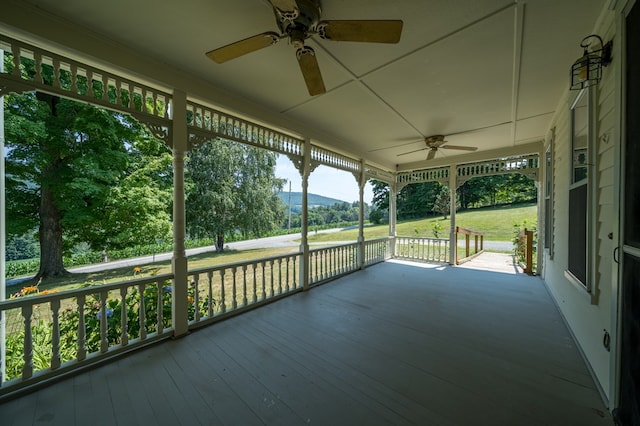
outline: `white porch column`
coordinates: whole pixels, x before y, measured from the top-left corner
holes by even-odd
[[[4,149],[5,144],[4,125],[4,111],[3,96],[0,96],[0,153],[3,156],[0,160],[0,301],[6,300],[6,265],[5,261],[6,255],[6,236],[5,223],[6,213],[5,190],[5,172]],[[5,332],[6,330],[6,317],[3,310],[0,314],[0,384],[5,380],[6,358]],[[0,48],[0,72],[4,72],[4,52]]]
[[[391,257],[395,257],[396,231],[397,209],[397,200],[398,186],[396,182],[394,182],[389,185],[389,235],[391,238],[390,247]]]
[[[364,226],[364,188],[366,183],[365,162],[364,160],[361,160],[360,173],[360,177],[358,182],[359,188],[359,222],[358,245],[358,261],[359,269],[365,269],[365,249]]]
[[[456,196],[457,178],[456,174],[457,170],[456,165],[452,163],[449,170],[449,179],[450,201],[450,243],[449,264],[454,265],[456,264],[457,243],[455,218],[456,214],[456,207],[457,201]]]
[[[174,338],[188,334],[188,265],[185,248],[186,223],[185,210],[184,165],[184,155],[188,148],[188,139],[186,107],[186,92],[175,90],[173,94],[172,114],[173,162],[174,173],[173,204],[173,246],[172,269],[174,275],[172,297],[172,318],[174,330]]]
[[[309,274],[310,256],[308,240],[308,181],[310,173],[311,163],[311,143],[308,138],[304,143],[303,163],[300,171],[302,179],[302,202],[301,225],[301,240],[300,251],[302,254],[300,261],[300,274],[299,281],[302,285],[304,290],[309,290]]]

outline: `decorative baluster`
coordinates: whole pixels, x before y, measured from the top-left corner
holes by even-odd
[[[80,361],[84,360],[86,357],[86,336],[85,313],[84,309],[85,307],[85,296],[86,295],[82,294],[77,297],[78,313],[79,317],[78,321],[77,338],[77,360]]]
[[[139,300],[139,321],[140,337],[139,335],[140,340],[145,340],[147,336],[146,323],[146,311],[144,293],[145,288],[143,283],[138,284]]]
[[[135,101],[136,97],[136,95],[141,95],[141,91],[139,93],[136,87],[133,83],[129,83],[127,84],[127,88],[129,95],[129,99],[130,99],[128,107],[133,112],[139,112],[139,110],[137,106]],[[144,99],[140,110],[144,112]]]
[[[104,74],[101,76],[102,82],[102,95],[101,100],[106,103],[109,103],[108,91],[109,85],[108,77]]]
[[[247,266],[245,263],[242,267],[243,279],[243,297],[242,302],[243,300],[243,306],[247,307],[248,302],[247,295],[247,281],[246,277],[247,273]]]
[[[35,67],[35,72],[36,72],[34,80],[37,83],[42,84],[44,83],[42,75],[42,57],[41,53],[37,52],[34,53]]]
[[[232,137],[234,133],[234,123],[232,118],[228,117],[226,117],[226,135],[230,137]]]
[[[262,270],[262,300],[265,300],[266,298],[266,270],[265,272],[266,265],[265,261],[263,261],[261,262]]]
[[[124,287],[120,287],[121,309],[121,346],[128,346],[128,319],[127,314],[128,308],[127,304],[126,299],[128,288]]]
[[[52,325],[51,346],[52,350],[51,365],[51,369],[54,370],[59,368],[61,364],[60,345],[60,332],[59,319],[60,299],[55,299],[51,301],[50,305],[52,313]]]
[[[163,333],[163,320],[164,298],[164,291],[165,289],[161,280],[157,280],[156,283],[157,294],[156,305],[156,335],[159,335]]]
[[[141,87],[141,106],[140,108],[141,112],[152,115],[155,115],[155,111],[154,113],[155,108],[153,104],[151,103],[152,99],[147,88],[143,87],[142,89]],[[149,103],[147,102],[150,101]]]
[[[258,299],[257,292],[257,280],[256,271],[257,267],[256,263],[252,263],[253,286],[253,303],[256,303]]]
[[[24,362],[22,374],[22,378],[25,379],[32,377],[33,373],[33,349],[32,328],[31,323],[33,311],[33,305],[22,306],[22,313],[24,320],[24,331],[23,358]]]
[[[52,66],[53,66],[53,87],[56,88],[60,89],[62,85],[60,79],[61,75],[60,68],[60,63],[58,59],[54,58]]]
[[[322,279],[322,280],[326,279],[330,277],[330,272],[328,266],[328,257],[326,251],[323,251],[318,253],[318,254],[320,258],[320,268],[319,275]]]
[[[106,353],[108,350],[109,344],[107,332],[108,327],[107,320],[108,320],[107,315],[106,301],[107,299],[107,291],[101,291],[100,294],[100,350],[101,353]]]
[[[293,288],[298,288],[297,279],[298,278],[296,270],[296,266],[298,263],[298,256],[292,256],[291,259],[292,259],[293,269],[292,277],[293,281]]]
[[[222,269],[219,271],[220,275],[221,285],[220,283],[221,289],[221,299],[220,301],[221,313],[225,313],[226,312],[225,291],[225,269]]]
[[[124,103],[122,99],[121,85],[121,81],[120,80],[116,80],[115,85],[116,93],[116,97],[115,101],[116,105],[123,107],[125,107]]]
[[[12,45],[11,47],[13,59],[14,69],[13,67],[12,75],[19,78],[22,78],[21,73],[21,51],[19,46],[17,45]]]
[[[152,95],[152,107],[151,114],[154,116],[159,116],[159,107],[158,96],[157,92],[154,91]]]
[[[318,281],[322,278],[321,277],[318,265],[318,256],[319,252],[317,251],[315,252],[314,253],[314,266],[315,264],[314,271],[314,275],[312,276],[316,277],[316,281]]]
[[[289,272],[290,272],[289,267],[290,261],[290,257],[287,257],[285,258],[286,262],[286,277],[285,281],[286,287],[286,291],[289,292],[290,290],[290,276]]]
[[[274,262],[272,258],[269,262],[270,266],[270,284],[271,296],[274,296],[275,294],[274,279]]]
[[[75,64],[71,64],[70,66],[71,82],[70,91],[75,94],[78,94],[77,77],[77,67]]]
[[[193,286],[194,295],[192,301],[187,303],[194,303],[194,320],[199,323],[201,316],[199,307],[200,305],[200,297],[199,274],[195,274],[191,283]]]
[[[207,275],[208,277],[208,304],[207,302],[208,308],[208,317],[212,317],[214,312],[213,310],[214,308],[213,287],[213,271],[209,271]]]
[[[237,307],[237,280],[236,282],[237,274],[237,267],[233,267],[232,270],[232,309],[236,309]]]
[[[280,256],[277,261],[278,265],[278,293],[281,294],[282,294],[283,287],[282,286],[282,259]]]
[[[95,99],[95,95],[93,87],[93,79],[94,77],[93,72],[90,68],[86,71],[87,85],[87,96],[93,99]]]

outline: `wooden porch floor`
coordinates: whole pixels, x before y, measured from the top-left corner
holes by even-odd
[[[244,425],[288,425],[305,424],[328,425],[613,425],[608,413],[565,326],[542,281],[538,277],[394,261],[387,262],[195,332],[183,338],[163,343],[0,405],[0,425],[56,424],[61,425],[184,425],[207,424]]]

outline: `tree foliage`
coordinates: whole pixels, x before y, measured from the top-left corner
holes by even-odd
[[[146,186],[151,180],[136,180],[136,175],[144,174],[139,168],[148,169],[156,161],[149,158],[163,158],[161,170],[147,171],[166,175],[170,165],[170,156],[165,148],[131,117],[43,93],[18,94],[5,96],[7,208],[7,233],[12,237],[38,230],[40,250],[40,269],[35,278],[64,275],[63,256],[77,243],[88,243],[92,248],[119,247],[133,243],[144,243],[158,235],[166,237],[170,227],[168,212],[171,200],[170,195],[162,185]]]
[[[343,201],[342,203],[335,203],[331,206],[316,206],[309,208],[308,215],[308,226],[320,226],[334,224],[359,222],[359,202],[348,203]],[[298,213],[292,213],[291,218],[291,227],[296,228],[301,227],[301,215]],[[365,202],[364,207],[364,213],[366,218],[371,209]],[[283,224],[283,228],[287,228],[288,224],[288,217]]]
[[[245,237],[261,237],[278,227],[284,219],[284,209],[277,194],[282,188],[284,181],[275,177],[276,154],[265,150],[225,140],[213,140],[190,152],[186,166],[186,174],[189,182],[187,194],[187,230],[192,238],[215,237],[218,250],[223,250],[225,236],[238,232]]]
[[[460,210],[505,204],[511,204],[536,200],[536,193],[535,182],[525,176],[518,173],[500,175],[472,178],[456,189],[458,206]],[[404,220],[425,217],[434,212],[446,215],[449,211],[449,190],[444,186],[436,182],[410,184],[402,188],[397,197],[397,216],[399,220]],[[371,220],[379,221],[388,214],[389,202],[389,191],[388,184],[378,181],[372,181],[373,195],[373,216]]]

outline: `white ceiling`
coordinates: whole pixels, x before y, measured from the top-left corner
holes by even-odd
[[[310,98],[296,60],[294,48],[286,41],[220,65],[205,57],[207,51],[262,32],[278,31],[270,3],[265,0],[120,0],[98,1],[76,0],[5,0],[0,16],[0,32],[93,61],[108,61],[120,70],[147,77],[169,87],[176,86],[210,102],[313,139],[317,143],[362,158],[389,169],[419,167],[450,161],[466,151],[440,150],[434,163],[424,162],[427,151],[397,155],[424,147],[423,137],[443,133],[452,145],[477,146],[479,152],[522,145],[543,139],[563,91],[567,90],[570,65],[581,55],[580,40],[590,34],[607,0],[374,0],[324,0],[322,19],[403,19],[404,25],[401,42],[393,45],[325,41],[315,36],[307,43],[315,49],[328,93]]]

